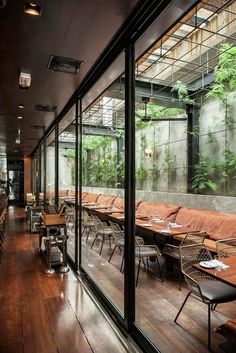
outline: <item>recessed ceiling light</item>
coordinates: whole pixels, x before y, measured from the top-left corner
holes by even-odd
[[[41,16],[42,10],[41,6],[37,4],[31,3],[25,3],[24,10],[25,13],[36,16]]]
[[[20,120],[24,118],[22,116],[19,116],[16,118]]]
[[[25,106],[23,104],[19,104],[18,107],[18,108],[23,109],[24,109]]]

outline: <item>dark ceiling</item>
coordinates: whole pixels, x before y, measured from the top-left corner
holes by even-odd
[[[135,6],[138,0],[43,0],[34,2],[42,6],[42,16],[32,16],[24,13],[24,7],[25,1],[19,0],[6,0],[6,6],[0,8],[0,91],[0,155],[6,153],[10,157],[18,158],[30,154],[43,134],[43,128],[46,129],[61,111],[90,68]],[[83,61],[80,71],[75,75],[52,71],[46,68],[51,54]],[[30,89],[20,89],[18,83],[20,71],[31,73],[32,82]],[[35,110],[35,104],[42,104],[56,106],[56,112],[40,112]],[[21,133],[21,145],[16,145],[17,132],[20,127]],[[18,108],[19,103],[26,107],[22,109]],[[18,115],[23,116],[22,120],[16,119]],[[0,6],[5,3],[0,0]]]

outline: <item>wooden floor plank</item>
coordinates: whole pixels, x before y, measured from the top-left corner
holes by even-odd
[[[42,258],[35,250],[38,246],[38,234],[29,234],[28,226],[25,221],[24,209],[10,206],[8,213],[8,222],[2,262],[0,266],[0,298],[1,302],[0,311],[0,353],[7,353],[106,353],[110,352],[125,353],[126,351],[107,321],[76,277],[72,271],[64,275],[57,273],[51,276],[45,274],[45,264]]]

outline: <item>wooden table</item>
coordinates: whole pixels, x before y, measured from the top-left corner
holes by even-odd
[[[231,256],[233,257],[223,258],[223,263],[229,266],[231,266],[230,267],[224,270],[217,270],[217,268],[211,269],[204,268],[198,264],[197,264],[193,266],[202,272],[207,274],[225,283],[234,287],[236,287],[236,256]]]

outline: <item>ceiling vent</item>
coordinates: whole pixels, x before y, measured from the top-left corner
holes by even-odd
[[[56,108],[56,106],[41,104],[35,104],[35,109],[36,111],[47,112],[55,112]]]
[[[48,62],[47,69],[48,69],[65,73],[74,74],[75,74],[79,71],[82,61],[76,60],[74,59],[57,56],[51,55]]]

